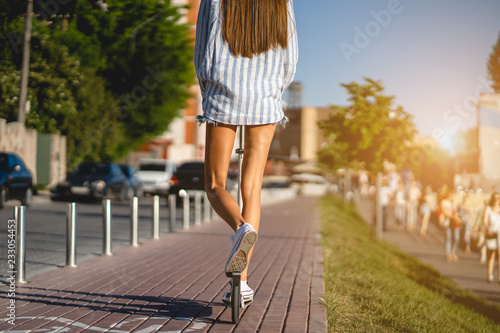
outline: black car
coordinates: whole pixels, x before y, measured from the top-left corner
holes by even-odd
[[[204,163],[205,162],[187,162],[180,165],[177,169],[172,178],[172,184],[169,191],[169,194],[174,194],[178,196],[181,189],[186,190],[205,190]]]
[[[127,198],[129,198],[133,196],[142,197],[143,195],[143,185],[141,181],[138,176],[137,171],[133,166],[129,165],[119,165],[119,166],[124,174],[127,178],[129,183],[128,185],[127,194]]]
[[[128,195],[129,181],[117,164],[113,163],[83,162],[78,166],[76,170],[69,174],[64,182],[60,183],[53,191],[56,197],[65,196],[75,196],[95,198],[106,198],[114,196],[124,200]]]
[[[31,203],[34,190],[33,183],[33,175],[26,167],[24,162],[18,155],[11,153],[0,152],[0,208],[3,208],[5,203],[7,200],[16,199],[21,201],[22,205],[29,206]]]

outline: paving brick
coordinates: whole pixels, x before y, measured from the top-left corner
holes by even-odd
[[[63,268],[34,276],[28,285],[18,289],[19,297],[18,317],[32,316],[11,329],[32,329],[49,330],[55,327],[70,332],[100,331],[105,330],[129,332],[144,330],[169,331],[188,329],[204,332],[278,332],[285,328],[291,332],[293,327],[310,327],[309,313],[313,307],[324,314],[324,308],[311,301],[317,298],[311,291],[322,292],[321,285],[315,278],[322,279],[322,264],[315,259],[320,240],[316,237],[320,226],[319,219],[312,208],[316,204],[317,198],[302,197],[285,202],[263,207],[261,228],[249,271],[249,284],[255,289],[255,300],[251,306],[243,310],[240,323],[236,326],[231,323],[231,312],[221,301],[222,294],[229,289],[223,270],[231,244],[229,239],[230,229],[221,221],[216,221],[173,234],[163,234],[160,240],[144,242],[139,248],[123,247],[111,256],[99,256],[79,264],[77,268]],[[0,297],[5,294],[5,287],[0,289]],[[326,318],[323,324],[326,333]]]

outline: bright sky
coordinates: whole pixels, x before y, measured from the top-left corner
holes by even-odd
[[[396,96],[396,103],[414,116],[420,135],[448,138],[440,132],[450,133],[459,126],[475,126],[476,118],[473,106],[478,93],[489,91],[486,62],[500,34],[500,0],[294,0],[300,47],[300,59],[295,79],[304,85],[304,105],[323,106],[332,104],[347,105],[347,96],[340,84],[353,81],[362,82],[364,76],[383,81],[387,94]]]

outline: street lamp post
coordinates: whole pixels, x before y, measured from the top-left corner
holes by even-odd
[[[19,102],[18,117],[18,121],[24,125],[25,122],[26,110],[27,90],[28,84],[29,64],[30,58],[30,45],[32,25],[33,5],[33,0],[27,0],[27,11],[25,21],[24,39],[23,52],[23,59],[21,71],[21,82]]]

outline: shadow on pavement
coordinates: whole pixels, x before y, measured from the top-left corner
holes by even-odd
[[[121,313],[133,315],[149,316],[176,317],[190,317],[200,319],[211,316],[212,312],[208,304],[217,305],[222,305],[222,303],[213,303],[180,298],[131,295],[108,294],[89,292],[83,292],[67,290],[60,290],[30,287],[23,287],[23,291],[17,292],[18,300],[55,306],[74,307],[80,309],[87,309],[95,311],[103,311],[111,313]],[[63,297],[55,295],[45,295],[44,292],[51,293],[69,293]],[[7,296],[6,292],[0,291],[1,296]],[[130,304],[134,302],[142,303],[140,304]],[[90,304],[84,305],[85,301]]]

